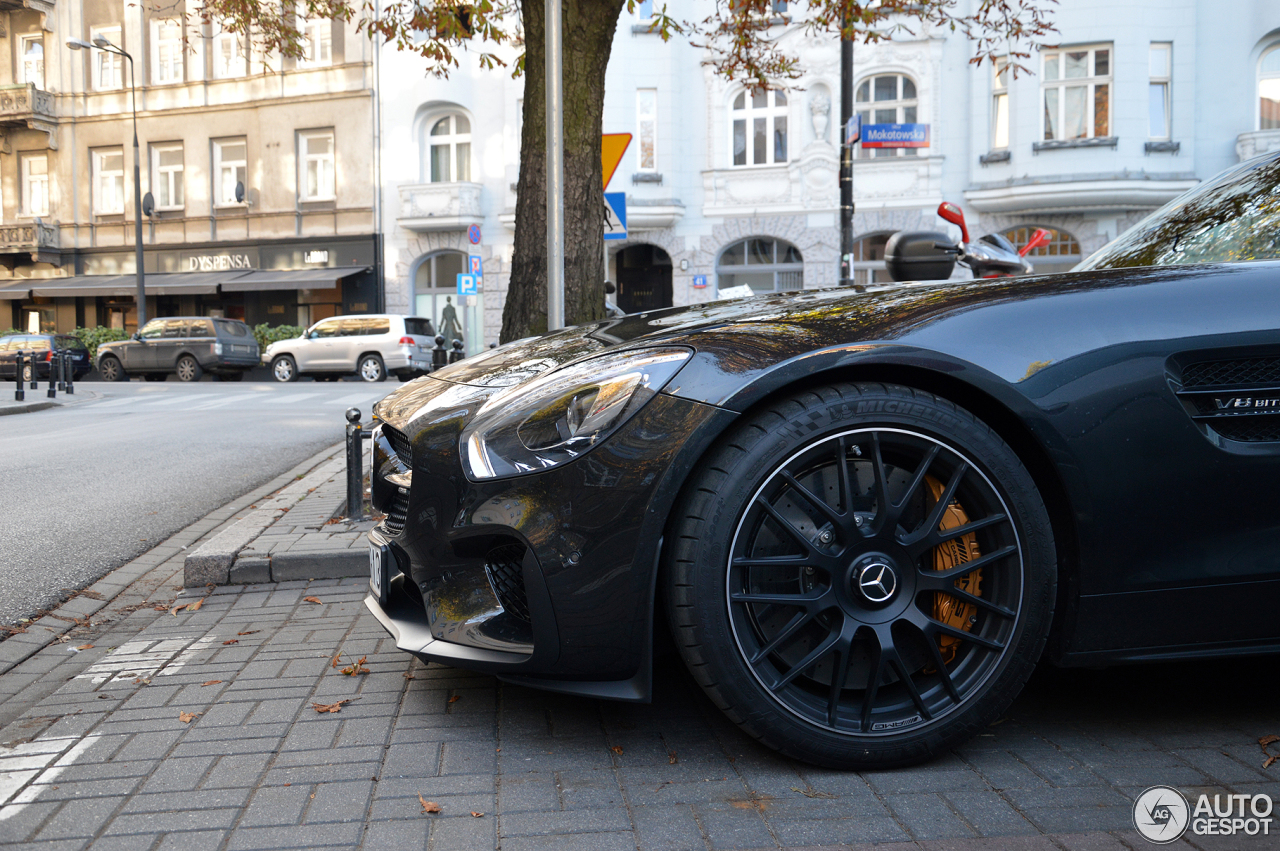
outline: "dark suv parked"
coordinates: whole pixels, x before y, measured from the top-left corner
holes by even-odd
[[[98,348],[97,368],[105,381],[126,380],[129,374],[140,375],[149,380],[164,380],[169,373],[176,373],[181,381],[196,381],[207,371],[226,380],[239,381],[247,370],[258,364],[259,352],[256,340],[246,324],[237,320],[203,317],[171,317],[151,320],[129,340],[106,343]]]
[[[72,354],[73,379],[78,380],[92,369],[88,348],[79,338],[69,335],[43,334],[15,334],[0,337],[0,378],[15,379],[17,353],[23,351],[26,365],[30,363],[30,354],[36,353],[36,375],[42,379],[48,378],[54,351],[68,351]],[[30,367],[24,367],[24,380],[31,380]]]

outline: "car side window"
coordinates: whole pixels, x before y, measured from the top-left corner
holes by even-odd
[[[47,338],[39,337],[29,337],[26,347],[29,351],[48,351],[50,348],[50,343]]]
[[[211,337],[215,336],[214,323],[208,319],[198,319],[189,321],[189,329],[188,333],[190,337]]]
[[[186,336],[186,331],[187,323],[182,320],[165,320],[162,337],[168,339],[181,338]]]
[[[162,336],[164,329],[164,322],[161,320],[152,320],[145,325],[139,333],[143,339],[156,339]]]
[[[340,327],[338,320],[326,320],[313,327],[311,334],[321,338],[329,338],[338,336],[342,333]]]
[[[216,324],[218,332],[224,335],[228,335],[238,337],[243,337],[250,336],[247,325],[238,321],[218,320]],[[215,333],[211,325],[207,334],[211,336]],[[204,320],[207,324],[210,320]]]
[[[367,335],[380,335],[390,333],[390,320],[386,318],[370,318],[365,321],[365,329],[364,333]]]

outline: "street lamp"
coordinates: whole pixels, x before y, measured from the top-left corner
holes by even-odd
[[[135,228],[137,325],[139,332],[147,320],[145,293],[145,279],[143,263],[142,206],[140,183],[140,168],[137,126],[136,91],[133,60],[131,55],[121,48],[111,43],[105,36],[98,33],[91,42],[81,39],[68,39],[66,43],[69,48],[77,50],[91,50],[95,48],[124,57],[128,61],[132,103]]]

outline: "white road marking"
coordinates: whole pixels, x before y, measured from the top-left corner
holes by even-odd
[[[225,396],[201,403],[192,405],[188,410],[206,410],[224,406],[233,403],[247,400],[256,395],[255,393],[239,393]]]
[[[310,392],[305,392],[301,393],[293,393],[270,399],[263,399],[263,404],[282,404],[295,402],[321,395],[320,393]]]

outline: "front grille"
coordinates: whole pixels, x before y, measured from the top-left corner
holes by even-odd
[[[412,446],[408,436],[384,423],[382,427],[382,432],[403,464],[409,469],[413,469]]]
[[[396,487],[390,504],[387,508],[386,515],[383,524],[387,531],[394,535],[398,535],[403,532],[407,519],[409,500],[409,496],[404,488]]]
[[[510,543],[496,546],[486,554],[484,567],[494,592],[505,611],[513,617],[526,623],[530,622],[527,594],[523,578],[522,564],[526,549],[522,544]]]
[[[1268,357],[1203,362],[1189,365],[1183,372],[1182,387],[1186,389],[1216,386],[1231,386],[1280,383],[1280,358]]]

